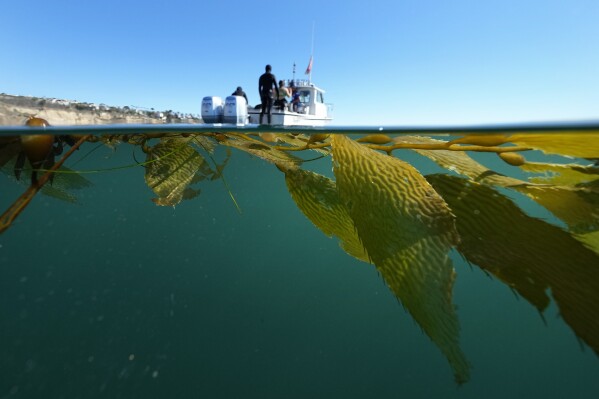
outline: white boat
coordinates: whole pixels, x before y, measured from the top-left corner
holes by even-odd
[[[292,103],[288,102],[284,108],[273,105],[271,112],[271,125],[294,126],[322,126],[326,125],[332,121],[332,105],[324,102],[324,91],[307,80],[289,80],[285,83],[287,87],[292,87],[292,82],[299,93],[300,102],[294,112]],[[259,124],[260,120],[261,105],[249,109],[249,122]],[[263,123],[267,123],[266,114],[263,118]]]
[[[289,80],[285,82],[288,87],[295,86],[299,93],[299,103],[294,111],[294,105],[289,101],[284,107],[272,105],[271,113],[271,126],[324,126],[332,121],[332,104],[324,102],[324,91],[307,80]],[[205,123],[229,123],[238,125],[253,124],[260,124],[261,104],[254,107],[248,107],[244,98],[237,96],[228,96],[224,101],[219,97],[204,97],[202,104],[202,118]],[[268,119],[266,113],[263,118],[262,124],[268,124]]]

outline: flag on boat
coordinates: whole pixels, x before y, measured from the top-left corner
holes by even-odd
[[[305,72],[306,75],[310,74],[312,69],[313,61],[313,56],[311,56],[310,59],[308,66]]]

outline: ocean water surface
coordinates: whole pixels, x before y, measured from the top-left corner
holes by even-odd
[[[583,132],[521,132],[519,138],[487,141],[499,132],[390,134],[388,143],[380,136],[359,143],[355,140],[378,131],[323,137],[323,153],[310,150],[292,152],[304,161],[296,167],[272,154],[274,146],[293,145],[277,139],[277,135],[300,139],[323,131],[276,132],[271,136],[229,136],[223,131],[192,147],[201,157],[186,183],[196,191],[152,190],[187,167],[179,146],[191,138],[178,136],[175,148],[156,137],[136,146],[115,139],[83,144],[64,164],[71,170],[82,172],[83,184],[68,173],[57,173],[51,192],[39,193],[0,237],[0,398],[505,398],[509,397],[588,398],[599,394],[599,192],[598,133],[592,130]],[[0,176],[0,212],[7,208],[28,188],[29,175],[13,178],[14,159],[6,162]],[[433,146],[456,140],[456,144],[483,147],[520,146],[528,166],[508,164],[494,152],[444,150]],[[403,144],[389,155],[374,146]],[[152,169],[160,182],[147,181]]]

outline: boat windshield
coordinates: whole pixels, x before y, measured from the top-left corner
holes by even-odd
[[[309,103],[311,98],[311,92],[308,90],[300,90],[299,95],[300,93],[300,102],[305,103]]]

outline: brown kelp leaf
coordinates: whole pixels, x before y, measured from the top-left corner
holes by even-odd
[[[594,240],[584,236],[599,231],[599,191],[595,191],[584,187],[552,186],[520,186],[514,188],[518,191],[523,193],[544,207],[567,225],[570,232],[574,233],[574,237],[582,242],[595,252],[599,254],[599,245],[593,245]]]
[[[455,232],[454,219],[448,206],[418,171],[409,164],[398,159],[367,148],[342,135],[334,135],[331,141],[333,146],[334,171],[340,193],[355,223],[361,238],[371,256],[384,256],[394,253],[398,243],[410,242],[434,234],[443,234]],[[378,216],[381,226],[395,232],[398,237],[386,235],[373,236],[372,232],[383,233],[378,228],[373,231],[361,231],[359,224],[364,218],[364,226],[376,227],[370,222],[373,216]],[[453,244],[458,240],[455,236],[448,236],[448,240]],[[386,207],[383,201],[388,202],[391,207]]]
[[[464,152],[460,152],[445,150],[414,150],[420,154],[430,158],[442,167],[468,177],[472,180],[485,184],[514,189],[524,194],[548,210],[567,224],[571,232],[576,233],[574,237],[584,243],[590,248],[599,253],[599,246],[589,246],[594,241],[588,239],[583,236],[599,229],[599,211],[597,207],[597,191],[592,188],[542,185],[533,184],[496,173],[477,162]],[[579,184],[595,182],[594,175],[595,167],[586,167],[573,165],[561,167],[557,165],[553,166],[542,164],[537,164],[555,171],[559,170],[564,172],[564,177],[558,181],[562,183],[574,183]],[[440,141],[425,137],[402,136],[395,139],[396,142],[406,142],[415,144],[436,143]],[[535,164],[527,163],[521,168],[535,170]]]
[[[536,220],[528,217],[508,199],[487,186],[465,179],[448,175],[436,174],[426,176],[428,180],[449,205],[456,216],[458,231],[461,239],[458,248],[467,260],[492,273],[517,291],[540,310],[544,310],[550,301],[545,292],[546,286],[531,278],[527,273],[528,254],[524,251],[522,259],[515,255],[511,263],[502,261],[507,257],[522,250],[532,238],[536,241],[535,231],[531,231],[527,239],[520,238],[515,248],[505,242],[510,240],[513,228],[509,226],[514,223],[518,228],[514,233],[524,235],[528,224],[523,225],[523,221],[531,223],[541,230],[548,224],[538,225]],[[508,217],[504,218],[503,213],[509,210]]]
[[[272,148],[271,146],[244,135],[232,135],[226,134],[220,142],[220,144],[236,148],[249,153],[272,163],[280,165],[284,165],[285,169],[290,168],[298,168],[303,161],[289,153]]]
[[[198,147],[203,150],[211,154],[213,153],[218,143],[212,138],[208,136],[200,134],[196,134],[191,137],[190,142]]]
[[[190,145],[189,139],[171,138],[162,140],[148,151],[145,168],[145,180],[147,185],[159,197],[152,200],[158,205],[167,206],[174,206],[180,202],[184,197],[185,191],[189,184],[205,162],[204,158]]]
[[[91,182],[82,175],[66,167],[62,166],[54,175],[53,180],[51,185],[45,185],[41,190],[42,194],[69,202],[77,202],[77,197],[71,192],[74,190],[78,190],[93,186]]]
[[[518,145],[536,149],[548,154],[557,154],[567,156],[590,158],[599,158],[599,131],[590,131],[587,133],[563,132],[557,133],[534,133],[513,134],[508,137],[508,141]]]
[[[185,189],[182,195],[182,199],[185,200],[189,200],[195,198],[199,196],[201,191],[200,189],[196,189],[190,188],[189,187]]]
[[[42,194],[62,201],[72,203],[77,203],[78,201],[76,196],[70,192],[58,189],[51,185],[45,185],[41,191]]]
[[[301,169],[290,169],[285,171],[285,177],[288,189],[298,207],[310,221],[326,235],[330,237],[335,236],[339,238],[341,247],[349,254],[358,259],[368,262],[368,256],[359,239],[352,220],[349,215],[346,208],[340,201],[335,182],[327,177]]]
[[[525,298],[540,311],[546,309],[549,302],[548,293],[550,292],[558,306],[562,317],[582,340],[588,344],[599,354],[599,256],[587,248],[561,228],[527,215],[512,201],[493,188],[453,176],[443,175],[431,175],[426,178],[449,204],[456,215],[457,226],[461,239],[458,249],[466,259],[494,275]]]
[[[64,190],[74,190],[83,189],[92,186],[92,182],[76,171],[63,166],[54,174],[54,178],[52,184],[56,188]]]
[[[459,325],[451,299],[454,279],[454,271],[448,255],[449,250],[458,241],[453,217],[448,206],[423,177],[410,165],[398,159],[372,150],[341,135],[335,135],[331,138],[335,173],[339,195],[353,221],[357,232],[369,256],[393,292],[425,332],[441,350],[452,366],[456,380],[461,383],[469,379],[469,365],[459,346]]]
[[[92,186],[92,183],[82,175],[66,167],[63,166],[54,173],[52,183],[43,186],[40,192],[44,195],[63,201],[71,203],[77,203],[78,199],[73,191],[83,189]],[[0,168],[1,171],[7,175],[10,180],[17,180],[14,176],[15,159],[11,159],[7,164]],[[30,164],[25,164],[21,174],[20,183],[26,185],[30,183],[32,170]]]
[[[460,325],[452,301],[452,293],[456,274],[451,260],[448,255],[449,248],[446,236],[433,235],[423,238],[397,251],[394,255],[375,264],[382,277],[393,293],[407,310],[422,329],[438,347],[447,359],[452,368],[456,382],[463,383],[469,381],[470,365],[460,347],[459,340]]]
[[[11,160],[15,159],[20,151],[22,151],[22,146],[20,140],[15,140],[12,138],[5,138],[7,139],[4,143],[0,142],[0,168],[7,164]]]
[[[577,233],[583,233],[599,230],[599,193],[582,188],[559,186],[521,186],[516,189],[525,194],[550,211],[557,217],[568,225],[570,231]]]
[[[583,183],[589,183],[599,179],[599,167],[593,166],[584,166],[576,164],[558,164],[529,162],[521,166],[522,169],[531,173],[542,173],[543,175],[529,178],[528,180],[534,183],[543,184],[549,184],[565,186],[574,186]]]
[[[599,255],[599,230],[593,232],[589,233],[579,234],[573,234],[573,237],[584,244],[588,248],[592,250]]]

